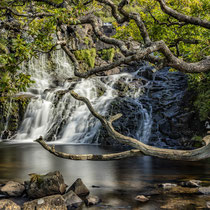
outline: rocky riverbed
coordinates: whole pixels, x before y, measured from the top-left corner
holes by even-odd
[[[65,183],[62,174],[58,171],[50,172],[44,175],[33,173],[29,175],[31,179],[22,183],[14,181],[9,181],[0,185],[0,209],[4,209],[6,210],[13,209],[17,210],[21,209],[26,210],[50,209],[65,210],[84,209],[94,207],[93,209],[115,209],[115,207],[108,204],[95,195],[92,195],[87,187],[79,177],[70,187]],[[167,183],[151,184],[142,189],[136,197],[133,197],[133,200],[139,208],[134,209],[142,209],[145,204],[148,206],[151,202],[150,208],[153,204],[155,200],[159,200],[164,197],[169,201],[158,206],[155,206],[151,209],[210,209],[210,180],[183,180],[181,181],[176,181],[172,183]],[[120,192],[122,195],[126,193],[126,189]],[[100,188],[100,186],[93,185],[92,188]],[[199,198],[194,201],[191,199],[196,196]],[[126,207],[121,206],[121,209],[125,209]],[[128,206],[127,208],[132,208]],[[101,188],[102,192],[103,188]]]
[[[58,170],[63,175],[64,183],[68,185],[65,190],[65,193],[79,177],[90,192],[90,195],[98,196],[103,201],[96,205],[88,207],[83,203],[79,209],[88,209],[92,210],[109,209],[137,210],[142,209],[196,209],[207,209],[207,204],[210,200],[209,190],[210,182],[210,165],[208,160],[196,162],[174,161],[163,160],[156,158],[141,156],[118,161],[93,162],[85,161],[73,161],[56,158],[36,144],[10,144],[0,143],[0,182],[2,187],[9,181],[13,181],[29,186],[24,181],[36,180],[41,183],[42,177],[51,171]],[[109,147],[102,147],[86,145],[56,145],[56,150],[71,153],[89,153],[100,154],[119,151]],[[40,198],[28,198],[27,193],[22,194],[26,196],[16,197],[7,197],[6,199],[12,200],[20,206],[25,202],[36,200],[37,203]],[[62,191],[65,186],[62,187],[56,189]],[[192,182],[195,182],[195,187],[191,187]],[[142,199],[148,201],[141,202]],[[48,194],[46,197],[53,196]],[[62,196],[64,194],[58,193]],[[63,183],[61,180],[59,183]]]

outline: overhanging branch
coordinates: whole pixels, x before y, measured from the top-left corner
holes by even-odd
[[[84,160],[99,161],[103,161],[118,160],[130,157],[136,156],[141,154],[142,153],[138,150],[133,149],[131,150],[126,151],[117,153],[105,154],[70,154],[62,152],[56,151],[54,146],[50,146],[46,144],[46,143],[42,137],[38,138],[40,139],[35,140],[35,142],[38,142],[44,149],[48,151],[52,154],[60,158],[68,159],[73,160]]]
[[[133,147],[137,149],[118,153],[110,154],[99,155],[89,154],[76,155],[59,152],[55,150],[54,146],[50,147],[44,141],[42,137],[36,140],[42,147],[54,155],[62,158],[74,160],[98,160],[102,161],[109,160],[115,160],[129,157],[141,154],[172,160],[195,161],[201,160],[203,159],[210,158],[210,134],[203,138],[206,145],[200,148],[193,150],[183,150],[165,149],[159,148],[152,146],[147,145],[138,140],[131,137],[125,136],[119,133],[114,129],[112,125],[113,121],[118,119],[123,115],[119,114],[112,116],[108,120],[104,117],[95,111],[95,110],[88,99],[79,95],[73,91],[71,91],[71,95],[76,99],[85,103],[90,111],[96,118],[100,120],[100,121],[111,137],[121,143],[122,143]]]
[[[157,0],[160,4],[162,11],[178,20],[182,22],[189,23],[191,24],[200,26],[205,28],[210,29],[210,22],[206,20],[202,20],[199,18],[194,17],[185,15],[176,11],[177,10],[174,10],[166,5],[165,0]]]

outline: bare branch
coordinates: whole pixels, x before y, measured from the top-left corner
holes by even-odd
[[[111,9],[112,14],[113,16],[119,24],[121,24],[127,21],[128,19],[128,18],[124,16],[122,18],[118,13],[118,9],[116,5],[110,0],[96,0],[99,2],[109,6]]]
[[[208,57],[198,62],[192,63],[188,63],[180,59],[173,55],[173,54],[165,43],[162,40],[162,45],[160,50],[159,51],[163,53],[166,58],[167,62],[167,65],[170,67],[172,67],[180,71],[187,73],[193,73],[206,72],[210,70],[210,58]]]
[[[199,18],[194,17],[185,15],[174,10],[166,5],[165,0],[157,0],[160,4],[162,11],[178,20],[182,22],[189,23],[191,24],[200,26],[205,28],[210,29],[210,22],[206,20],[202,20]]]
[[[126,64],[132,61],[137,61],[142,59],[146,56],[152,53],[153,52],[160,50],[162,46],[162,42],[160,41],[161,42],[156,42],[151,45],[151,46],[136,52],[136,54],[133,54],[133,55],[121,58],[110,64],[99,67],[94,68],[84,73],[80,73],[79,71],[75,71],[75,74],[76,76],[86,78],[92,75],[97,73],[106,71],[114,68],[123,64]],[[70,52],[66,46],[62,46],[62,48],[66,51],[64,52]],[[68,53],[66,54],[69,55]],[[71,58],[72,60],[72,57]],[[157,62],[157,59],[156,60]]]
[[[137,13],[128,13],[122,8],[127,4],[127,0],[122,0],[119,5],[118,8],[118,10],[121,14],[129,19],[133,19],[136,23],[140,31],[142,38],[143,36],[144,43],[148,46],[152,43],[151,41],[148,33],[144,23],[141,18],[141,16]]]
[[[99,39],[100,40],[105,43],[114,45],[118,47],[121,51],[122,53],[126,55],[130,55],[131,53],[127,48],[124,42],[121,40],[116,39],[108,37],[102,33],[100,29],[99,24],[96,17],[93,15],[88,15],[86,16],[82,16],[84,17],[80,18],[78,23],[75,24],[91,24],[92,27],[95,34]]]
[[[142,153],[138,150],[136,150],[134,149],[122,152],[117,153],[105,154],[70,154],[62,152],[56,151],[54,146],[50,146],[46,144],[46,143],[41,136],[39,139],[35,140],[37,142],[46,150],[50,152],[52,154],[60,158],[68,159],[73,160],[83,160],[100,161],[104,161],[117,160],[126,158],[139,155]]]
[[[169,27],[171,26],[178,25],[180,27],[182,27],[188,24],[190,23],[186,23],[184,22],[185,23],[177,22],[172,22],[168,20],[170,22],[161,22],[157,19],[155,17],[150,10],[149,13],[155,22],[160,25],[165,25]]]
[[[142,154],[161,158],[173,160],[195,161],[208,158],[210,157],[210,135],[205,136],[203,140],[206,144],[206,145],[198,149],[192,150],[184,150],[164,149],[155,147],[147,145],[138,140],[131,137],[125,136],[119,133],[113,128],[112,123],[115,120],[119,119],[121,116],[121,114],[116,115],[110,118],[110,120],[106,120],[105,118],[95,111],[90,102],[87,98],[80,96],[73,91],[71,91],[72,96],[76,99],[84,102],[87,106],[90,111],[95,117],[99,119],[106,130],[111,137],[119,142],[133,147],[140,150]]]

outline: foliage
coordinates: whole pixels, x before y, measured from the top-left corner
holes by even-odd
[[[78,23],[78,17],[82,16],[89,11],[100,17],[105,21],[110,22],[115,26],[117,32],[115,38],[128,41],[133,40],[143,43],[141,35],[135,22],[131,20],[126,24],[118,24],[112,16],[110,8],[94,1],[85,6],[84,5],[85,0],[75,1],[67,7],[56,7],[43,2],[34,0],[30,1],[22,0],[16,1],[0,0],[0,26],[0,97],[5,97],[19,91],[23,91],[29,86],[32,81],[28,75],[19,72],[19,66],[22,62],[30,60],[33,56],[37,56],[41,52],[47,52],[55,49],[56,41],[57,41],[55,36],[59,22],[67,26]],[[176,19],[170,17],[161,10],[158,1],[154,0],[132,0],[125,7],[125,11],[139,13],[146,26],[152,41],[164,40],[174,54],[178,57],[190,62],[199,61],[210,53],[209,41],[210,34],[209,30],[194,25],[177,23]],[[202,120],[206,119],[209,114],[209,74],[198,74],[196,75],[191,75],[191,87],[197,92],[197,97],[194,105],[199,111]],[[210,20],[210,17],[207,11],[210,11],[210,0],[168,0],[167,5],[176,10],[185,14],[203,19]],[[78,59],[86,63],[89,68],[93,68],[95,64],[96,51],[93,47],[92,49],[76,51],[75,54]],[[102,59],[113,62],[114,52],[114,47],[101,52]],[[51,3],[59,4],[63,2],[62,0],[52,0]],[[43,15],[32,17],[38,13],[48,14],[47,16]],[[87,36],[84,41],[87,45],[90,43]],[[118,4],[121,0],[113,0],[114,4]],[[6,8],[11,8],[12,12]]]
[[[26,88],[29,87],[30,84],[34,82],[34,81],[31,80],[30,75],[25,74],[17,72],[11,72],[7,71],[5,72],[0,72],[0,96],[4,98],[5,96],[9,96],[12,94],[22,91],[26,91]]]
[[[111,48],[107,49],[104,49],[100,52],[99,52],[101,56],[101,57],[103,60],[112,62],[115,55],[116,50],[114,49],[116,48]]]
[[[79,50],[75,51],[75,55],[78,60],[85,61],[86,63],[86,65],[87,63],[89,67],[93,68],[95,64],[96,50],[95,48],[93,48],[89,49]]]
[[[155,41],[162,39],[178,57],[183,57],[184,60],[189,61],[197,61],[210,54],[210,48],[208,47],[210,43],[209,39],[210,35],[210,31],[204,28],[188,24],[181,25],[177,24],[177,20],[169,16],[162,11],[158,2],[154,0],[153,1],[147,0],[136,0],[131,4],[126,7],[126,11],[131,12],[135,12],[139,13],[146,26],[152,40]],[[198,17],[204,19],[210,20],[210,17],[207,11],[210,11],[210,2],[207,0],[182,0],[178,1],[174,0],[168,0],[167,4],[174,9],[187,15]],[[142,41],[139,31],[134,21],[132,20],[127,24],[120,25],[113,21],[116,26],[117,32],[118,33],[114,36],[119,39],[126,39],[131,38],[137,41]],[[196,44],[191,44],[194,40]]]
[[[12,94],[19,91],[25,91],[28,86],[33,82],[27,74],[20,73],[19,67],[20,63],[30,60],[33,56],[37,57],[40,52],[46,52],[55,49],[56,39],[55,40],[56,26],[58,20],[67,24],[72,22],[76,22],[78,16],[82,14],[87,8],[83,6],[83,0],[78,4],[67,9],[65,8],[57,8],[35,0],[34,2],[22,0],[18,1],[0,0],[0,25],[4,26],[0,28],[0,97],[10,96]],[[37,13],[50,14],[49,16],[27,17],[27,15],[32,15]],[[50,1],[58,4],[64,1],[59,0]],[[11,11],[7,9],[11,7]]]
[[[201,73],[199,74],[189,75],[190,79],[189,86],[192,91],[194,91],[195,97],[194,106],[197,111],[198,111],[199,115],[201,121],[209,120],[210,118],[210,77],[210,73]]]

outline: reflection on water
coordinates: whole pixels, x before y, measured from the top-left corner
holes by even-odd
[[[209,177],[210,173],[210,166],[207,161],[193,162],[168,161],[144,156],[129,158],[124,160],[99,162],[95,161],[74,161],[57,158],[43,149],[37,144],[8,144],[0,143],[0,180],[6,180],[10,179],[23,181],[28,179],[28,174],[33,172],[43,174],[52,171],[58,170],[63,174],[65,181],[69,185],[79,177],[84,181],[86,185],[90,188],[92,192],[96,193],[106,200],[112,203],[112,205],[123,205],[129,207],[130,203],[134,202],[133,199],[141,190],[149,185],[156,183],[179,180],[185,178],[204,179]],[[104,148],[96,146],[82,145],[57,145],[56,149],[63,152],[72,153],[106,153],[111,152],[109,148]],[[92,185],[100,186],[100,188],[91,188]]]

